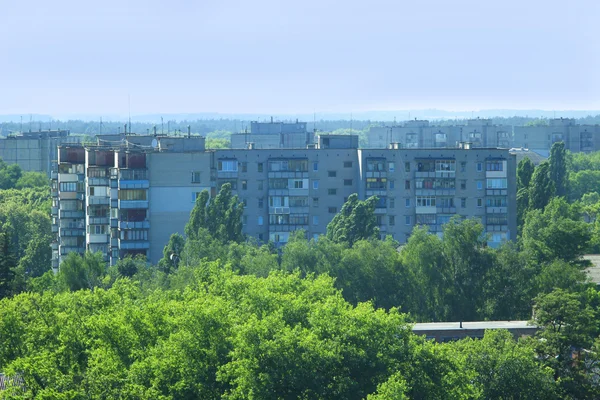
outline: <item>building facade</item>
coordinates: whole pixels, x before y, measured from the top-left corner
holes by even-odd
[[[251,121],[250,132],[247,131],[231,135],[231,148],[238,149],[252,148],[261,149],[290,148],[303,148],[313,143],[314,139],[314,135],[307,131],[307,126],[306,122],[298,122],[298,119],[294,122],[274,122],[272,117],[270,122],[263,122]]]
[[[229,183],[244,205],[243,232],[264,242],[270,241],[279,246],[287,242],[292,232],[303,229],[310,238],[325,234],[327,226],[351,194],[357,193],[362,200],[374,195],[379,198],[375,212],[382,236],[390,235],[404,244],[415,225],[426,225],[432,233],[441,234],[442,226],[454,215],[480,219],[489,234],[489,244],[493,246],[516,238],[516,157],[504,149],[472,148],[468,147],[412,149],[394,145],[386,149],[359,149],[357,136],[321,135],[313,146],[293,149],[234,149],[205,151],[203,138],[128,137],[126,143],[118,146],[60,147],[58,170],[53,176],[53,227],[58,237],[53,246],[55,268],[69,251],[101,251],[111,263],[128,254],[144,254],[154,264],[162,257],[162,250],[172,233],[182,233],[197,196],[206,189],[214,196],[224,183]]]
[[[41,131],[38,132],[25,132],[15,135],[0,138],[0,158],[9,164],[17,164],[25,171],[43,172],[50,176],[51,171],[56,169],[57,151],[58,145],[66,143],[78,143],[81,137],[75,136],[70,136],[68,130],[55,130]]]

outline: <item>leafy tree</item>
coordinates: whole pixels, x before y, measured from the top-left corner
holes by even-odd
[[[135,257],[130,256],[132,255],[127,255],[125,258],[118,260],[116,266],[118,272],[120,276],[129,277],[133,276],[140,270],[145,267],[145,258],[142,254]]]
[[[50,182],[46,174],[41,172],[27,171],[22,173],[21,177],[16,181],[15,188],[18,189],[22,189],[28,187],[49,187]]]
[[[177,233],[173,233],[170,237],[169,241],[163,249],[163,258],[159,262],[159,268],[168,274],[172,270],[177,268],[180,262],[181,258],[185,245],[185,240],[181,234]]]
[[[529,205],[531,209],[542,210],[549,202],[555,192],[555,186],[554,182],[550,177],[550,164],[545,161],[536,167],[531,179],[529,193]]]
[[[566,196],[568,193],[568,182],[567,167],[566,152],[564,142],[560,141],[553,144],[551,148],[549,160],[549,177],[554,183],[556,196]]]
[[[9,236],[5,233],[0,233],[0,299],[10,296],[13,292],[13,286],[15,275],[14,269],[16,265],[16,261],[12,251]]]
[[[364,201],[359,200],[357,194],[352,194],[344,204],[339,212],[327,226],[327,238],[338,243],[347,243],[350,247],[358,240],[378,238],[379,234],[376,217],[374,212],[378,199],[375,195]]]
[[[517,226],[519,233],[522,231],[522,227],[525,219],[526,214],[529,209],[529,202],[530,204],[529,195],[530,191],[529,188],[520,188],[517,193]]]
[[[529,188],[530,182],[535,169],[533,162],[527,157],[525,157],[518,163],[517,170],[517,189],[519,190],[523,188]]]
[[[221,188],[217,196],[209,199],[209,195],[207,191],[203,191],[196,201],[194,208],[191,213],[189,221],[185,229],[186,235],[194,240],[197,233],[200,228],[205,228],[217,239],[223,243],[234,242],[241,242],[244,238],[242,231],[242,225],[243,205],[239,200],[237,195],[232,195],[231,184],[225,183]]]
[[[4,165],[0,170],[0,189],[9,189],[14,188],[21,177],[22,173],[21,168],[17,164],[13,164],[9,165],[4,164]]]
[[[99,285],[101,278],[105,271],[106,265],[103,259],[103,254],[99,252],[95,253],[87,252],[82,256],[71,251],[65,258],[59,267],[58,279],[67,290],[74,291],[85,289],[92,289]]]
[[[544,210],[532,210],[527,215],[523,229],[522,240],[523,248],[531,254],[539,264],[556,260],[563,260],[569,262],[578,260],[581,255],[585,254],[591,238],[591,227],[581,220],[581,213],[576,205],[570,206],[564,198],[553,198]]]
[[[591,193],[598,192],[600,187],[600,171],[594,170],[582,170],[582,171],[571,173],[569,177],[569,199],[574,200],[582,199],[584,195]]]

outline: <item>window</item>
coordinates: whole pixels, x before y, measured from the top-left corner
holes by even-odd
[[[352,161],[345,161],[343,165],[345,169],[346,168],[352,168],[352,163],[353,165]]]
[[[410,162],[405,162],[405,172],[410,172],[411,170]]]
[[[312,199],[313,207],[319,207],[319,199],[318,197],[315,197]]]
[[[388,171],[391,172],[395,172],[395,163],[393,162],[389,162],[388,165]]]
[[[388,216],[388,223],[390,226],[394,226],[395,224],[395,216]]]
[[[460,172],[466,172],[466,162],[463,161],[462,163],[461,161]]]
[[[318,171],[318,162],[313,162],[313,171]]]
[[[262,209],[263,207],[264,209],[264,199],[262,198],[258,198],[258,208]]]
[[[60,191],[65,192],[76,192],[77,190],[77,182],[61,182],[60,185]]]
[[[410,184],[410,180],[405,180],[405,190],[410,190],[411,185]]]
[[[416,201],[416,206],[419,207],[435,207],[436,205],[436,198],[432,196],[417,196]]]
[[[308,197],[300,196],[290,196],[289,199],[289,203],[290,207],[307,207],[308,205]]]
[[[240,163],[241,165],[241,172],[245,173],[246,171],[247,173],[247,162],[242,162]]]
[[[201,181],[201,175],[199,171],[192,171],[191,176],[191,182],[194,183],[200,183]]]
[[[147,200],[147,190],[143,189],[122,189],[124,190],[119,190],[118,195],[119,199],[122,200]]]
[[[337,193],[337,189],[333,188],[329,188],[331,189],[328,189],[328,195],[336,195]]]
[[[319,188],[319,180],[313,180],[313,189],[316,190]]]
[[[405,225],[411,225],[411,216],[405,216]]]
[[[417,214],[416,217],[416,224],[420,225],[425,224],[429,225],[433,225],[437,224],[437,214]]]
[[[486,171],[503,171],[503,161],[499,160],[495,160],[493,161],[487,161],[486,164]]]
[[[395,209],[395,198],[389,198],[389,208],[393,209],[394,207]]]
[[[198,197],[200,196],[201,192],[192,192],[191,195],[191,202],[194,203],[195,203]]]
[[[507,200],[506,196],[497,196],[495,197],[487,197],[486,200],[486,206],[489,207],[506,207],[507,205]]]
[[[482,190],[483,188],[483,181],[479,180],[475,183],[477,184],[477,188],[478,190]]]
[[[259,226],[262,226],[264,222],[263,217],[264,216],[258,216],[258,220],[257,222]]]
[[[236,160],[219,160],[218,163],[218,168],[217,168],[219,172],[237,172],[238,170],[238,164]]]
[[[507,179],[505,178],[496,178],[494,179],[487,179],[486,189],[506,189],[507,187]]]
[[[296,189],[302,189],[303,187],[303,180],[294,180],[293,182],[295,190]]]
[[[313,215],[312,218],[312,224],[315,225],[319,225],[319,216]]]
[[[405,201],[405,207],[408,207],[406,208],[410,207],[410,198],[406,198]]]
[[[335,207],[329,207],[328,210],[329,213],[332,214],[336,214],[337,212],[337,208]]]
[[[461,180],[460,182],[460,186],[461,190],[466,190],[466,185],[467,181],[465,180]]]
[[[454,198],[452,197],[439,197],[441,198],[437,198],[437,206],[445,208],[454,207]]]
[[[389,183],[389,189],[394,189],[395,187],[395,182],[392,180],[390,180]]]
[[[466,208],[466,198],[461,198],[461,208]]]
[[[482,170],[482,163],[480,162],[478,162],[476,166],[477,170],[477,172],[481,172]]]
[[[337,176],[337,172],[335,171],[328,171],[328,177],[335,177]]]
[[[437,160],[436,159],[435,164],[436,171],[453,172],[455,171],[456,164],[455,160]]]
[[[272,189],[288,189],[288,186],[289,180],[284,178],[272,178],[274,179],[269,179],[269,188]]]
[[[481,198],[477,198],[477,207],[482,207],[483,205],[483,199]]]
[[[264,188],[264,184],[262,180],[261,180],[259,181],[258,182],[258,190],[263,190]]]
[[[242,190],[247,190],[247,180],[242,180]]]
[[[495,215],[488,215],[486,218],[486,223],[489,225],[507,225],[508,223],[508,219],[506,215],[502,214],[499,214]]]
[[[264,167],[264,163],[261,162],[257,164],[257,171],[260,172],[258,173],[263,172]]]
[[[382,190],[386,188],[386,184],[387,180],[386,178],[367,178],[367,183],[366,188],[372,190]]]
[[[344,186],[352,186],[353,182],[353,180],[351,179],[345,179],[344,182]]]

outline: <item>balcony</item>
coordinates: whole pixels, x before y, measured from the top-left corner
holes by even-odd
[[[505,170],[501,171],[486,171],[486,178],[506,178],[507,176],[507,171]]]
[[[88,225],[108,225],[109,223],[109,218],[107,217],[88,217]]]
[[[55,216],[58,215],[58,207],[51,207],[51,215]]]
[[[60,230],[59,229],[58,225],[53,224],[51,227],[51,231],[52,233],[56,233]]]
[[[108,178],[92,177],[94,178],[88,178],[88,180],[87,184],[90,186],[108,186],[109,182]]]
[[[110,243],[111,247],[116,247],[114,248],[118,247],[119,243],[119,239],[117,238],[111,238]]]
[[[149,241],[135,241],[119,239],[119,248],[122,250],[144,249],[149,249],[150,245]]]
[[[118,207],[121,209],[147,209],[149,205],[149,204],[148,200],[118,200]]]
[[[366,192],[366,196],[368,197],[375,196],[382,197],[387,196],[387,192],[386,189],[367,189]]]
[[[57,270],[59,267],[59,261],[56,257],[56,259],[52,259],[52,263],[51,265],[54,270]]]
[[[109,242],[109,238],[108,234],[87,234],[86,242],[90,244],[108,244]]]
[[[437,208],[434,206],[416,206],[415,209],[415,213],[418,214],[436,214],[437,212]]]
[[[77,182],[83,180],[81,179],[82,175],[73,173],[59,173],[57,179],[58,177],[59,182]]]
[[[116,228],[118,227],[118,223],[119,223],[118,219],[114,218],[111,218],[110,221],[110,227],[112,228]]]
[[[238,175],[238,171],[217,171],[217,177],[221,179],[237,179]]]
[[[120,189],[148,189],[149,187],[149,181],[147,180],[119,180],[118,183]]]
[[[308,179],[310,174],[306,171],[271,171],[269,172],[268,173],[268,178],[271,179],[277,178],[300,179]],[[219,173],[219,178],[223,177]]]
[[[385,208],[375,208],[374,213],[377,215],[382,215],[387,214],[387,209]]]
[[[60,228],[60,236],[63,237],[84,237],[85,235],[85,229],[64,228]]]
[[[88,200],[88,204],[91,205],[109,205],[111,199],[105,196],[89,196]]]
[[[486,213],[491,214],[507,214],[507,207],[486,207]]]
[[[435,195],[438,196],[454,196],[456,191],[456,189],[454,188],[436,188],[435,191]]]
[[[50,175],[50,179],[55,180],[59,179],[58,178],[58,172],[56,171],[51,171]]]
[[[439,207],[438,205],[437,209],[436,207],[437,213],[446,214],[455,214],[456,212],[456,207]]]
[[[508,226],[505,224],[502,225],[486,224],[486,231],[489,232],[504,232],[508,231]]]
[[[507,194],[507,189],[486,189],[486,195],[489,196],[506,196]]]
[[[387,177],[387,171],[367,171],[366,174],[366,178],[383,178]]]
[[[51,197],[58,197],[58,190],[56,189],[51,189]]]
[[[86,249],[83,247],[69,246],[61,245],[60,248],[60,252],[59,250],[60,255],[67,255],[68,253],[75,252],[80,254],[84,254]]]
[[[290,214],[290,207],[269,207],[269,214]]]
[[[81,210],[64,210],[60,209],[59,212],[59,218],[64,219],[62,218],[82,219],[85,217],[84,212]]]
[[[118,228],[121,229],[149,229],[150,227],[150,222],[148,221],[119,221],[118,224]]]
[[[290,214],[308,214],[309,212],[309,207],[307,206],[292,206],[290,207],[289,208]]]
[[[436,171],[434,175],[438,178],[455,178],[455,171]]]
[[[53,250],[57,250],[59,249],[59,245],[58,242],[52,242],[51,245],[51,249]]]
[[[304,230],[308,232],[309,228],[310,227],[306,224],[307,225],[287,224],[270,224],[270,227],[269,231],[272,232],[292,232],[300,230]]]
[[[434,178],[436,177],[436,173],[432,171],[416,171],[415,174],[415,178]]]

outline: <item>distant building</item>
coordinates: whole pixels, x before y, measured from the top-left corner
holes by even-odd
[[[307,131],[307,126],[306,122],[298,122],[297,119],[295,123],[285,122],[274,122],[271,117],[271,122],[251,122],[250,132],[232,134],[231,139],[231,148],[238,149],[252,148],[259,149],[292,148],[303,148],[314,142],[313,134]]]
[[[510,154],[514,154],[516,157],[517,166],[523,158],[529,158],[536,167],[541,163],[548,160],[548,157],[537,153],[528,149],[522,148],[512,148],[509,150]]]
[[[417,323],[413,325],[413,333],[424,336],[428,339],[434,340],[438,342],[445,342],[458,340],[466,338],[483,338],[486,330],[491,330],[506,329],[517,339],[524,336],[533,336],[540,328],[530,324],[529,321],[476,321],[472,322],[447,322]]]
[[[432,125],[426,120],[406,121],[402,126],[380,127],[372,127],[367,135],[368,148],[385,148],[390,143],[397,143],[404,148],[449,148],[456,147],[459,142],[470,142],[473,147],[497,147],[506,148],[510,147],[512,136],[512,127],[503,125],[494,125],[490,119],[472,119],[467,121],[465,125],[438,126]]]
[[[58,170],[53,176],[52,186],[54,227],[57,239],[53,244],[53,266],[57,267],[64,256],[70,252],[99,251],[112,263],[128,254],[144,254],[154,264],[162,257],[162,250],[172,233],[182,233],[197,196],[206,189],[214,196],[223,184],[229,183],[245,205],[243,217],[243,232],[263,242],[273,242],[277,247],[287,243],[292,232],[303,229],[310,238],[326,233],[326,227],[352,193],[357,193],[362,200],[374,195],[379,198],[375,212],[382,237],[389,235],[404,244],[416,225],[426,225],[432,233],[441,234],[443,225],[454,216],[479,219],[489,235],[489,245],[494,246],[516,238],[516,158],[505,149],[471,148],[467,145],[457,148],[408,149],[393,145],[385,149],[358,149],[357,135],[319,135],[315,143],[296,148],[271,148],[204,150],[204,138],[138,136],[130,135],[123,139],[99,141],[99,146],[59,146]]]
[[[565,148],[573,152],[591,152],[600,150],[600,125],[577,125],[575,119],[560,118],[549,120],[549,125],[531,126],[514,126],[514,134],[513,147],[521,147],[529,149],[544,156],[548,156],[553,143],[561,141],[565,143]]]
[[[57,153],[57,146],[66,143],[76,143],[80,141],[80,137],[74,136],[70,136],[68,130],[51,130],[41,131],[35,132],[25,132],[0,138],[0,156],[7,164],[17,164],[25,171],[45,172],[50,177],[50,172],[56,167]]]

